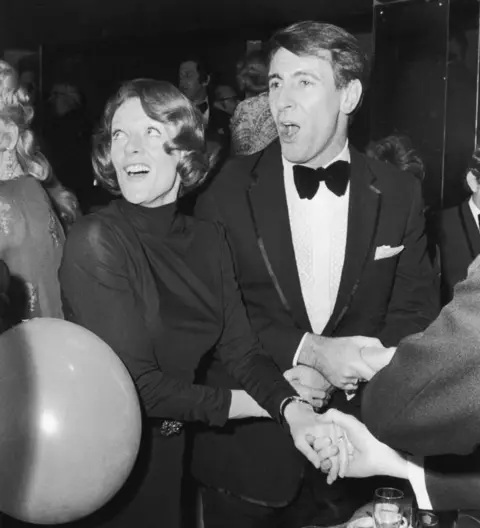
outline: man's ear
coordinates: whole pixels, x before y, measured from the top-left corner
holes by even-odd
[[[358,79],[354,79],[347,84],[342,90],[342,97],[341,102],[340,109],[344,114],[348,115],[352,114],[359,104],[361,100],[363,92],[363,88],[361,83]]]
[[[479,184],[476,177],[473,173],[474,172],[469,171],[467,174],[466,179],[467,184],[469,188],[473,194],[477,192],[479,189]]]
[[[205,80],[202,84],[203,86],[208,87],[211,78],[210,75],[207,75]]]

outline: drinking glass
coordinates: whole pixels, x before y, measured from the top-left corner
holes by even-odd
[[[394,488],[384,487],[386,488],[378,488],[375,493],[373,508],[373,515],[375,528],[407,528],[407,523],[403,513],[403,501],[404,495],[402,491]]]

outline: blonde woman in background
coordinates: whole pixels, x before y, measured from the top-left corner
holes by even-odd
[[[11,276],[8,298],[8,326],[33,317],[50,317],[63,318],[57,274],[61,259],[64,241],[64,229],[58,217],[67,225],[75,220],[77,212],[76,198],[56,180],[46,159],[37,147],[35,137],[30,127],[34,114],[27,91],[19,84],[17,73],[8,63],[0,60],[0,256],[9,268]]]

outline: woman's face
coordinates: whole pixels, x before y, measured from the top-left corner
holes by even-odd
[[[171,140],[173,136],[173,128],[165,125],[148,117],[142,107],[140,99],[132,98],[123,103],[117,110],[113,117],[111,131],[111,156],[122,195],[129,202],[147,207],[155,207],[174,202],[177,198],[180,182],[180,178],[177,172],[179,153],[175,151],[171,154],[166,153],[164,147],[165,142]]]

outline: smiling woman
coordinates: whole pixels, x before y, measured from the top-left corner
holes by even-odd
[[[200,184],[208,173],[209,163],[200,116],[186,97],[169,83],[147,80],[136,80],[125,84],[107,105],[102,123],[94,142],[93,161],[98,180],[121,197],[106,208],[84,218],[74,226],[67,239],[60,275],[66,318],[92,331],[108,343],[126,365],[137,387],[144,413],[142,445],[137,463],[125,487],[110,504],[86,522],[85,526],[152,527],[179,528],[181,520],[180,495],[185,439],[184,422],[197,422],[216,427],[224,426],[228,419],[259,417],[285,420],[299,449],[315,463],[317,458],[307,441],[307,435],[316,436],[317,417],[310,405],[296,401],[296,391],[283,377],[271,358],[262,353],[256,337],[250,328],[235,278],[230,254],[223,231],[219,225],[184,216],[177,210],[176,197]],[[210,360],[224,363],[230,375],[246,390],[208,387],[194,383],[197,368],[204,357],[213,353]]]
[[[102,123],[94,139],[93,163],[97,178],[107,189],[116,194],[128,194],[134,203],[152,207],[175,201],[177,194],[182,194],[191,187],[198,186],[206,176],[210,167],[210,160],[204,145],[203,126],[200,117],[187,98],[168,82],[153,82],[147,79],[140,79],[125,84],[107,104]]]

